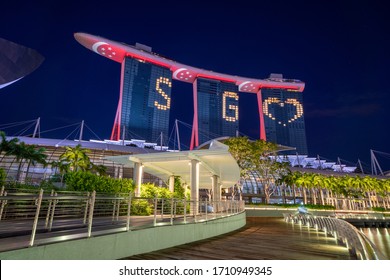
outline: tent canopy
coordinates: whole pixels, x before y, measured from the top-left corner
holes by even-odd
[[[167,152],[148,154],[139,154],[127,156],[122,156],[106,157],[106,159],[124,165],[124,166],[134,168],[134,163],[140,163],[143,167],[143,171],[159,178],[167,182],[170,176],[180,176],[185,183],[190,184],[190,180],[191,160],[196,160],[200,162],[199,167],[199,188],[211,189],[212,183],[211,177],[215,175],[219,176],[219,184],[226,188],[232,186],[238,182],[240,178],[240,171],[236,161],[229,152],[227,146],[217,141],[213,141],[210,145],[209,149],[175,152]]]

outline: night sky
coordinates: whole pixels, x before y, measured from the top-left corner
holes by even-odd
[[[339,157],[356,164],[358,157],[368,164],[370,149],[389,153],[390,96],[389,91],[390,39],[389,18],[384,1],[356,1],[337,3],[330,1],[255,1],[235,1],[160,1],[156,3],[152,1],[78,1],[74,3],[70,1],[3,1],[0,10],[0,37],[34,49],[45,57],[45,61],[36,71],[14,84],[0,90],[0,124],[30,120],[41,117],[41,132],[84,121],[101,138],[109,139],[116,111],[119,94],[120,64],[102,57],[83,47],[73,37],[74,32],[84,32],[132,45],[138,42],[152,47],[154,52],[182,63],[218,72],[253,78],[267,78],[270,73],[281,73],[287,78],[299,79],[307,83],[304,92],[304,108],[309,155],[322,157],[334,161]],[[178,119],[188,124],[192,124],[192,85],[173,81],[171,120]],[[240,98],[240,116],[241,132],[251,137],[259,137],[256,95],[241,93]],[[75,127],[44,133],[42,137],[66,138]],[[97,138],[91,134],[86,134],[86,138]],[[190,130],[182,126],[183,134]],[[390,159],[377,158],[385,163]]]

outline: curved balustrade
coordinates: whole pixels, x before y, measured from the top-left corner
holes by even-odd
[[[191,223],[198,223],[229,216],[245,211],[244,201],[198,201],[170,198],[149,198],[133,197],[129,194],[120,194],[112,195],[83,192],[56,192],[46,193],[42,190],[31,190],[27,191],[13,190],[2,191],[0,198],[0,251],[10,250],[25,247],[88,237],[152,227]],[[15,237],[22,238],[23,242],[14,242],[14,245],[10,244]]]
[[[369,239],[362,233],[356,228],[347,222],[343,220],[335,218],[327,217],[306,215],[296,214],[283,214],[285,221],[306,226],[320,230],[325,232],[325,233],[335,237],[338,241],[345,245],[351,252],[361,259],[375,260],[384,259]]]

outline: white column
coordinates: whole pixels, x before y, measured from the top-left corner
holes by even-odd
[[[191,207],[190,212],[196,216],[199,212],[199,162],[200,161],[192,159],[194,160],[191,160],[190,174],[191,182]]]
[[[173,175],[169,177],[169,190],[172,194],[174,191],[174,179],[175,179]]]
[[[135,163],[134,166],[133,174],[133,178],[135,185],[135,197],[140,196],[141,192],[141,186],[143,174],[143,167],[141,163]]]
[[[219,210],[219,206],[221,198],[221,187],[219,183],[218,182],[219,177],[216,175],[214,175],[211,177],[212,181],[212,186],[213,200],[214,204],[213,202],[215,212],[218,212]]]

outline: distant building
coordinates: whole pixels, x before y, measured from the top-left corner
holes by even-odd
[[[147,63],[132,58],[126,57],[124,61],[124,68],[122,69],[121,90],[117,113],[112,133],[111,139],[116,140],[123,139],[127,140],[134,139],[142,139],[151,142],[161,142],[161,133],[163,136],[163,145],[167,144],[167,138],[169,131],[169,117],[171,102],[172,72],[168,69],[160,66]]]
[[[0,38],[0,89],[5,87],[15,82],[29,74],[34,71],[40,66],[44,59],[44,57],[34,50],[7,40]]]
[[[268,88],[262,90],[263,107],[264,121],[267,141],[274,142],[281,145],[295,147],[297,153],[307,155],[308,151],[306,137],[304,115],[302,92],[291,91],[283,89],[272,89]],[[280,75],[275,76],[271,75],[270,80],[278,79]]]
[[[193,110],[194,114],[190,144],[190,151],[206,141],[221,136],[235,136],[239,126],[239,117],[238,92],[256,94],[259,114],[259,139],[274,141],[279,144],[296,147],[301,154],[307,152],[303,118],[303,112],[300,92],[304,90],[305,85],[302,81],[295,79],[285,79],[280,75],[273,75],[267,79],[258,79],[225,74],[207,70],[180,63],[152,52],[150,47],[140,44],[132,46],[89,34],[83,33],[75,33],[75,39],[81,44],[90,50],[102,56],[121,64],[121,88],[118,108],[111,137],[112,140],[141,138],[149,142],[158,142],[161,133],[168,135],[169,112],[171,101],[171,79],[193,84]],[[275,99],[262,99],[262,93],[271,97],[275,94]],[[286,105],[287,113],[275,107]],[[270,117],[271,121],[267,120],[268,126],[264,125],[264,118]],[[289,135],[295,131],[303,134],[297,136]],[[282,92],[285,100],[277,101]],[[277,126],[280,116],[285,119],[279,120],[281,127]]]
[[[239,128],[239,123],[238,88],[235,84],[223,82],[216,80],[212,80],[199,78],[197,82],[198,114],[199,143],[203,143],[212,139],[223,136],[235,136]]]

